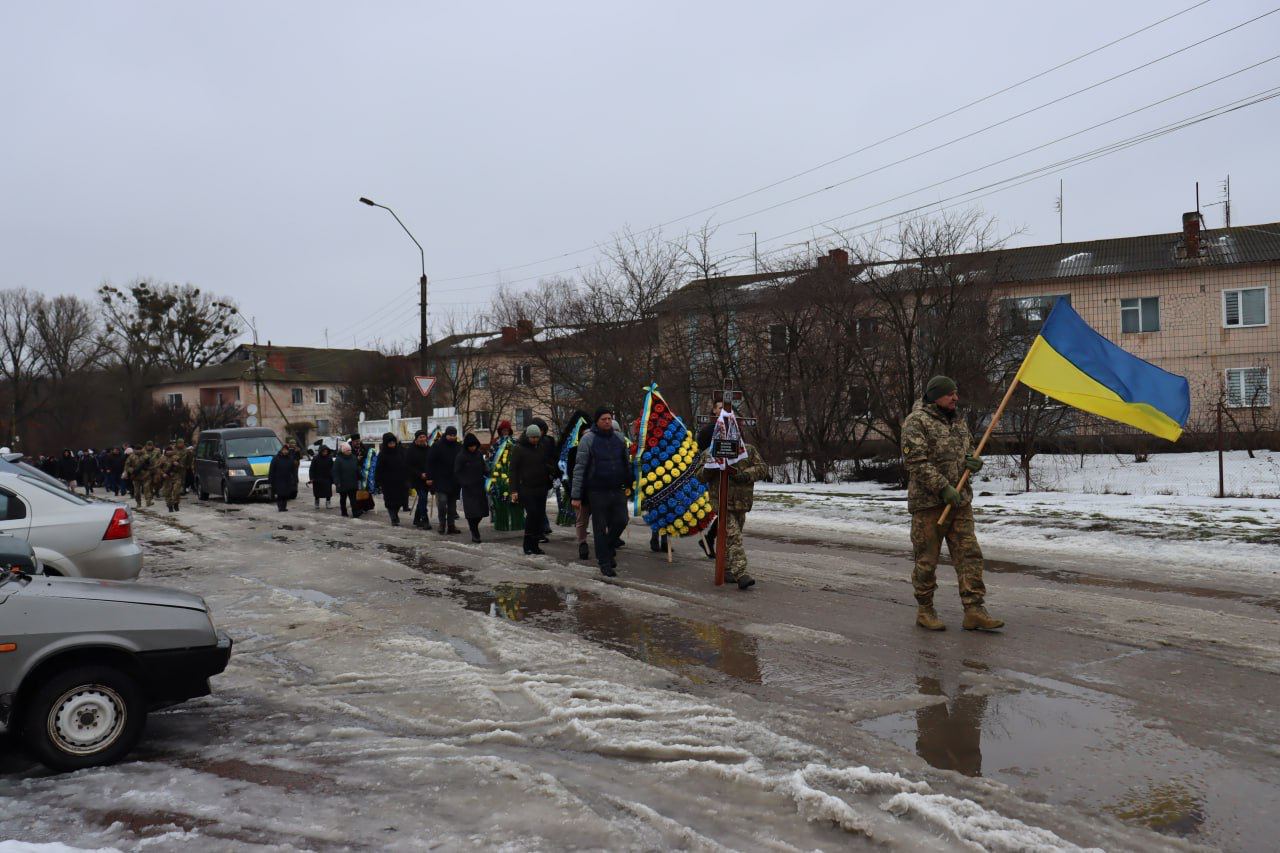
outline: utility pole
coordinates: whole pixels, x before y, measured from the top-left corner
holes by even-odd
[[[428,279],[425,269],[425,253],[422,246],[391,208],[373,201],[365,197],[360,197],[359,201],[365,205],[382,208],[390,213],[419,250],[421,263],[420,288],[420,332],[418,365],[419,375],[425,376],[427,372],[428,316],[427,309]],[[430,398],[423,396],[420,409],[421,423],[425,426],[431,410]]]
[[[1064,204],[1064,192],[1063,179],[1060,178],[1059,194],[1056,201],[1055,208],[1059,215],[1059,242],[1061,245],[1064,241],[1063,235],[1064,233],[1063,226]]]
[[[749,233],[753,238],[753,251],[754,271],[757,275],[759,272],[758,235],[758,231],[751,232],[741,232],[738,236],[745,236]]]

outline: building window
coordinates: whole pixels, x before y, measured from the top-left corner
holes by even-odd
[[[790,402],[786,390],[778,390],[772,397],[770,401],[770,415],[774,420],[783,421],[790,420]]]
[[[877,318],[863,317],[856,320],[856,332],[859,343],[864,347],[868,347],[873,345],[878,332],[879,323]]]
[[[1269,368],[1263,367],[1226,369],[1227,405],[1233,408],[1264,408],[1270,406],[1270,391]]]
[[[304,399],[303,388],[293,388],[291,392],[291,400],[293,405],[302,405]]]
[[[1070,304],[1070,294],[1009,298],[1002,299],[1001,304],[1005,318],[1007,331],[1017,334],[1031,334],[1038,333],[1040,327],[1047,318],[1058,298],[1063,298]]]
[[[769,339],[769,350],[771,354],[784,354],[789,351],[791,339],[790,329],[784,324],[773,324],[768,327]]]
[[[479,390],[484,390],[489,388],[489,372],[487,368],[475,368],[472,373],[472,384],[474,389]]]
[[[343,388],[338,391],[340,400],[343,403],[350,403],[352,398],[350,388]]]
[[[1223,325],[1228,328],[1259,326],[1268,325],[1267,287],[1257,287],[1253,288],[1228,290],[1223,290]]]
[[[481,430],[492,430],[492,425],[491,420],[493,415],[488,411],[477,411],[472,413],[472,420],[476,429]]]
[[[170,393],[166,395],[167,405],[174,408],[178,407],[183,405],[183,395],[180,393]]]
[[[330,434],[330,421],[327,419],[316,419],[316,430],[318,435],[323,436]]]
[[[220,390],[216,392],[216,404],[220,407],[226,404],[224,391]]]
[[[1159,317],[1159,297],[1145,297],[1121,299],[1122,333],[1156,332],[1160,330]]]
[[[520,364],[515,366],[515,385],[520,386],[528,386],[532,385],[532,364]]]
[[[318,388],[313,390],[315,404],[327,404],[328,400],[327,393],[327,389],[322,389]]]
[[[531,424],[533,420],[533,410],[530,408],[521,408],[515,410],[515,429],[517,433],[522,432],[524,428]]]

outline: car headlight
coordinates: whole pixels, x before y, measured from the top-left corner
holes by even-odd
[[[228,475],[234,477],[239,477],[248,476],[248,472],[240,469],[228,469]]]

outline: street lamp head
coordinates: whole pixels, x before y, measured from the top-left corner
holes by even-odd
[[[358,202],[371,206],[377,206],[375,202],[365,197],[360,197]]]

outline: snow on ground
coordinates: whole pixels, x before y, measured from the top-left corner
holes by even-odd
[[[1026,802],[996,783],[913,779],[857,762],[875,750],[834,753],[823,742],[772,723],[746,695],[703,690],[663,669],[582,640],[462,608],[468,572],[486,572],[485,590],[505,575],[528,576],[530,563],[505,550],[456,547],[430,556],[395,542],[423,541],[420,533],[365,521],[341,534],[327,533],[330,522],[295,514],[286,525],[267,507],[184,510],[180,520],[144,513],[137,534],[149,543],[146,579],[192,589],[209,599],[217,623],[237,640],[231,667],[215,681],[215,694],[152,716],[146,740],[128,762],[71,774],[0,774],[0,828],[27,841],[60,841],[85,848],[238,850],[250,846],[278,850],[336,848],[671,849],[805,849],[886,846],[908,849],[1077,850],[1058,827],[1080,828],[1060,808]],[[752,627],[758,635],[826,642],[836,636],[785,624]],[[597,577],[538,562],[545,580],[603,588]],[[651,605],[660,595],[618,588],[612,594],[632,607]],[[512,598],[488,606],[518,608],[531,587],[511,586]],[[1118,829],[1091,825],[1082,837],[1115,840]],[[587,600],[573,592],[563,597],[568,620]]]
[[[1078,570],[1126,574],[1126,562],[1157,563],[1169,578],[1192,584],[1209,580],[1239,587],[1255,587],[1261,579],[1270,585],[1280,578],[1280,500],[1269,498],[1217,498],[1203,496],[1201,488],[1207,465],[1212,462],[1216,488],[1216,454],[1155,454],[1147,464],[1109,456],[1087,457],[1082,471],[1077,457],[1038,457],[1035,465],[1064,490],[1022,492],[1020,479],[1010,479],[1003,460],[996,458],[975,478],[975,510],[979,538],[988,556],[1034,563],[1069,564]],[[824,484],[759,484],[753,520],[794,529],[796,534],[815,536],[833,529],[898,548],[908,548],[908,519],[905,490],[885,488],[873,482]],[[1261,452],[1252,461],[1242,452],[1231,456],[1233,476],[1255,495],[1280,491],[1270,478],[1280,476],[1280,454]]]

